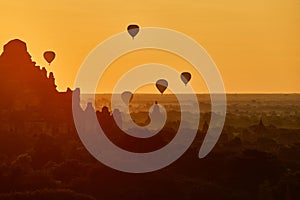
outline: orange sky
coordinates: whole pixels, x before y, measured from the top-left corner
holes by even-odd
[[[34,61],[54,72],[59,90],[64,90],[68,87],[73,87],[76,74],[83,60],[94,47],[102,41],[113,35],[125,30],[128,24],[135,23],[145,27],[163,27],[177,30],[195,39],[207,50],[219,68],[222,75],[227,92],[300,92],[300,36],[300,1],[294,0],[255,0],[251,1],[229,0],[207,0],[203,1],[187,0],[181,1],[177,0],[167,1],[157,0],[147,1],[133,0],[129,1],[91,0],[69,0],[51,1],[29,0],[25,1],[1,0],[0,5],[0,45],[4,45],[11,39],[18,38],[26,42],[30,53]],[[136,57],[132,55],[120,59],[115,64],[122,65],[124,72],[137,64],[150,62],[152,57],[156,62],[177,65],[173,67],[181,71],[185,70],[187,66],[180,68],[179,63],[184,63],[184,61],[173,62],[172,55],[166,55],[156,51],[152,52],[147,51],[143,52],[136,52]],[[99,92],[109,92],[116,80],[107,78],[120,66],[112,66],[111,70],[102,78],[106,84]],[[54,50],[58,56],[49,68],[42,57],[44,50]],[[194,77],[191,82],[192,85],[197,92],[204,92],[203,88],[198,77]]]

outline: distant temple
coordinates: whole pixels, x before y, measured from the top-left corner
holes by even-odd
[[[201,131],[203,132],[201,133],[206,133],[208,131],[209,125],[207,121],[206,122],[206,119],[204,123]]]
[[[262,130],[266,129],[265,125],[263,123],[262,118],[261,118],[258,125],[258,128]]]
[[[264,125],[262,117],[261,117],[258,124],[256,125],[254,125],[250,127],[253,131],[255,134],[259,134],[259,135],[263,136],[268,132],[266,126]]]

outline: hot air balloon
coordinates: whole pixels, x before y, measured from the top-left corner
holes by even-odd
[[[133,94],[129,91],[126,91],[122,93],[121,96],[122,99],[124,103],[128,105],[132,99],[133,98]]]
[[[191,74],[188,72],[182,72],[180,77],[182,81],[186,86],[187,84],[190,80],[191,78]]]
[[[50,64],[54,59],[55,57],[55,53],[52,51],[46,51],[45,53],[44,51],[43,57],[44,55],[44,59],[48,62],[49,66]]]
[[[162,95],[163,93],[166,89],[168,86],[168,82],[167,81],[163,79],[159,79],[156,83],[156,86],[158,90],[159,90]]]
[[[131,24],[133,25],[129,25],[127,28],[128,33],[130,34],[133,39],[134,39],[134,37],[138,34],[139,30],[139,26],[137,25]]]

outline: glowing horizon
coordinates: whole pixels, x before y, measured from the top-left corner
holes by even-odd
[[[27,43],[28,51],[37,64],[54,73],[59,91],[65,91],[68,87],[73,88],[77,71],[85,58],[92,49],[101,42],[115,34],[126,30],[127,25],[134,23],[138,24],[142,27],[162,27],[176,30],[193,38],[206,49],[217,65],[222,75],[227,93],[300,93],[300,59],[298,55],[300,51],[300,3],[295,0],[276,2],[269,0],[263,1],[241,2],[237,0],[225,1],[218,0],[212,1],[172,1],[172,3],[159,1],[143,2],[134,0],[129,3],[122,1],[101,1],[95,0],[81,1],[77,0],[47,1],[30,0],[25,2],[9,1],[0,1],[0,25],[2,29],[0,36],[0,46],[4,45],[11,40],[17,38]],[[98,93],[109,93],[117,77],[136,65],[152,62],[160,62],[173,67],[179,71],[194,70],[185,61],[173,55],[163,52],[145,50],[128,54],[115,61],[107,73],[100,82],[101,89]],[[200,76],[195,75],[190,82],[197,93],[206,93],[206,89]],[[58,54],[50,67],[43,58],[43,51],[52,50]],[[139,91],[143,93],[157,92],[147,86]],[[115,78],[109,78],[116,74]]]

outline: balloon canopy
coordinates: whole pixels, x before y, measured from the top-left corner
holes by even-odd
[[[166,90],[168,86],[168,82],[164,79],[160,79],[156,82],[156,86],[158,90],[159,90],[162,95],[165,90]]]
[[[131,36],[133,38],[138,34],[139,30],[139,26],[134,24],[132,24],[128,26],[127,29],[128,32]]]
[[[121,96],[122,99],[124,103],[128,105],[132,99],[133,98],[133,94],[129,91],[126,91],[122,93]]]
[[[54,59],[55,57],[55,53],[52,51],[46,51],[45,53],[44,51],[43,57],[44,55],[44,59],[48,62],[49,66],[50,64]]]
[[[184,72],[180,74],[182,75],[180,77],[182,81],[186,86],[187,84],[191,79],[191,74],[188,72]]]

